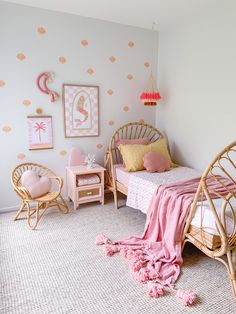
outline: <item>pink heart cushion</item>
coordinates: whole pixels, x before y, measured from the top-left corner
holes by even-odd
[[[145,155],[143,160],[144,162],[144,166],[148,172],[162,172],[170,170],[170,161],[165,158],[162,154],[155,152],[150,152],[146,154]]]
[[[21,183],[29,192],[32,198],[36,198],[41,196],[49,192],[51,188],[51,181],[49,178],[41,176],[41,178],[35,171],[29,170],[28,170],[24,172],[21,177]]]

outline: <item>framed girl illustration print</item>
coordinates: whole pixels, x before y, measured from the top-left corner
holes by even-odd
[[[53,148],[52,126],[52,117],[50,116],[28,116],[27,119],[28,130],[28,134],[29,150],[48,149]]]
[[[64,84],[62,92],[63,94],[64,118],[65,126],[65,137],[74,137],[99,136],[99,119],[98,115],[99,113],[98,109],[99,103],[99,86],[89,86],[68,84]]]

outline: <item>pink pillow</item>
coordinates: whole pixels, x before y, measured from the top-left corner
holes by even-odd
[[[22,186],[26,188],[29,192],[32,198],[36,198],[41,196],[49,192],[51,188],[51,181],[49,178],[41,176],[41,178],[35,171],[29,170],[28,170],[24,172],[21,177],[21,182]]]
[[[167,160],[162,154],[155,152],[150,152],[146,154],[145,155],[143,160],[144,162],[144,166],[148,172],[162,172],[170,170],[170,161]]]
[[[120,139],[116,141],[116,145],[119,146],[120,144],[127,145],[127,144],[132,145],[134,144],[147,145],[150,143],[149,139],[146,137],[142,138],[136,139]]]

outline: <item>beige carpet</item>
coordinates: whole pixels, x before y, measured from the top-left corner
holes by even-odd
[[[176,297],[170,294],[158,299],[149,299],[147,295],[147,286],[136,282],[129,276],[128,262],[120,256],[107,257],[103,256],[101,247],[96,247],[94,241],[97,234],[103,232],[115,240],[123,238],[131,234],[141,234],[145,221],[145,217],[142,213],[124,206],[117,211],[112,209],[112,203],[108,202],[104,207],[96,204],[82,206],[78,211],[71,211],[66,215],[61,214],[54,210],[49,211],[42,220],[37,231],[31,231],[27,228],[25,220],[14,222],[12,220],[14,213],[1,214],[1,243],[0,272],[1,288],[0,313],[33,314],[46,314],[50,313],[63,314],[77,313],[86,314],[114,313],[121,314],[127,313],[131,314],[200,313],[236,313],[236,301],[232,298],[231,290],[223,265],[208,258],[192,247],[186,247],[184,254],[185,261],[178,284],[185,289],[192,288],[199,296],[199,301],[194,307],[186,308],[180,305]]]

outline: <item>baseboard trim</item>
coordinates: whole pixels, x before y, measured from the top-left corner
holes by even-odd
[[[19,209],[20,205],[14,205],[16,206],[6,207],[0,208],[0,214],[11,212],[16,211]]]

